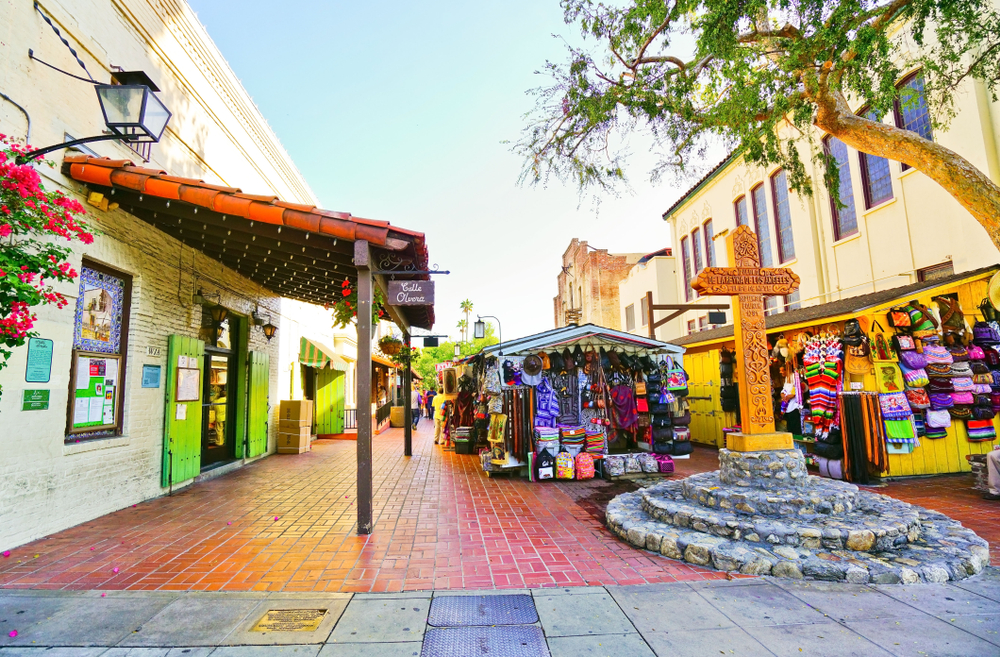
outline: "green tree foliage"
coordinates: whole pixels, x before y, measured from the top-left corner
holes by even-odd
[[[444,362],[454,360],[455,345],[459,344],[463,357],[475,354],[484,348],[499,342],[495,334],[493,325],[487,322],[485,337],[481,339],[475,339],[470,342],[448,342],[442,343],[437,347],[431,347],[420,349],[420,355],[413,362],[413,368],[423,379],[423,388],[429,388],[437,379],[435,365]]]
[[[907,163],[937,181],[983,224],[1000,247],[1000,188],[959,154],[906,130],[855,115],[854,110],[864,107],[880,117],[892,112],[901,75],[922,68],[926,95],[938,129],[954,117],[956,98],[969,95],[969,82],[982,85],[995,101],[1000,69],[1000,14],[993,0],[631,0],[612,6],[590,0],[561,0],[566,22],[580,28],[585,47],[569,47],[569,64],[546,63],[552,84],[535,90],[537,104],[517,150],[527,158],[523,178],[537,182],[551,174],[597,192],[617,187],[625,178],[628,133],[647,130],[660,157],[654,178],[667,169],[686,171],[703,162],[706,146],[720,142],[729,149],[740,149],[748,162],[761,166],[777,164],[787,169],[790,185],[801,194],[813,191],[796,141],[814,136],[813,125],[861,151]],[[825,170],[827,188],[836,190],[836,169],[821,148],[812,148]]]

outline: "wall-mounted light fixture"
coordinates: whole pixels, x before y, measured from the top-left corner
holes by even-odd
[[[105,123],[110,133],[60,143],[25,153],[17,157],[18,164],[23,164],[50,152],[90,142],[113,140],[135,143],[140,142],[159,142],[172,114],[155,94],[159,89],[143,71],[111,72],[111,84],[94,84]],[[33,58],[33,53],[29,49],[29,56]]]
[[[268,321],[269,322],[263,325],[262,330],[269,343],[275,334],[277,327]]]
[[[210,308],[211,317],[216,326],[221,325],[225,321],[228,316],[228,310],[220,304],[216,304]]]

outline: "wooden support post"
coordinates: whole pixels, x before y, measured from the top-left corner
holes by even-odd
[[[656,339],[655,328],[655,324],[653,316],[653,297],[651,291],[647,291],[645,301],[647,308],[647,323],[649,334],[648,338]]]
[[[408,457],[412,456],[412,423],[413,423],[411,398],[412,396],[412,379],[410,358],[411,348],[411,337],[409,332],[403,331],[403,345],[404,353],[407,355],[405,369],[403,373],[404,434],[404,456]]]
[[[373,432],[371,407],[372,391],[372,313],[373,293],[369,246],[367,241],[362,240],[354,242],[354,261],[358,273],[357,286],[358,292],[357,339],[357,442],[356,446],[357,460],[357,535],[369,535],[373,530],[372,437]]]

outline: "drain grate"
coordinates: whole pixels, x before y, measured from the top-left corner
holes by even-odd
[[[540,627],[534,626],[518,626],[512,627],[498,626],[496,627],[454,627],[430,629],[425,634],[421,653],[421,657],[469,657],[475,655],[485,655],[499,657],[551,657]]]
[[[523,625],[539,622],[533,599],[530,595],[517,594],[511,595],[453,596],[434,597],[429,613],[428,624],[437,627],[454,627],[500,625]]]

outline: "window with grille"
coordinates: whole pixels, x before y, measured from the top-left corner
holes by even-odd
[[[749,225],[748,219],[746,198],[745,195],[738,197],[734,203],[734,208],[737,226]]]
[[[706,266],[713,267],[717,264],[715,253],[713,227],[712,220],[710,219],[703,224],[703,229],[705,248]]]
[[[888,159],[859,152],[859,159],[866,204],[866,208],[870,209],[893,198],[891,176]],[[880,122],[882,118],[873,111],[858,112],[869,120]]]
[[[629,304],[625,309],[626,330],[631,331],[635,329],[635,321],[634,304]]]
[[[918,281],[922,282],[927,281],[937,280],[949,277],[954,274],[954,268],[952,260],[947,262],[917,270]]]
[[[693,291],[690,286],[691,280],[691,259],[689,239],[686,236],[681,239],[681,244],[684,290],[684,295],[686,300],[691,300],[693,296]]]
[[[703,316],[698,319],[698,328],[699,332],[702,331],[707,330],[708,326],[708,320],[707,316]]]
[[[778,297],[774,296],[765,296],[764,303],[765,315],[770,316],[779,313],[782,309],[778,302]]]
[[[766,196],[763,183],[751,190],[755,229],[757,235],[760,254],[761,267],[769,267],[773,266],[773,261],[770,242],[768,212],[766,202]]]
[[[837,168],[839,179],[839,198],[844,207],[839,207],[831,194],[830,198],[835,240],[839,240],[857,233],[858,227],[851,174],[849,164],[847,147],[841,140],[829,135],[824,141],[824,148],[827,154],[833,157]]]
[[[785,170],[779,170],[771,176],[772,199],[775,213],[775,223],[779,263],[785,263],[795,258],[795,251],[788,193],[787,177]]]
[[[801,308],[800,295],[799,290],[795,290],[793,293],[784,297],[784,304],[786,310],[796,310]]]
[[[927,107],[922,73],[918,72],[907,77],[897,86],[899,93],[894,103],[894,116],[896,126],[916,133],[925,139],[933,141],[932,124],[928,106]],[[910,168],[907,164],[902,164],[902,171]]]
[[[689,336],[695,332],[695,320],[689,320],[687,323],[687,332]]]

